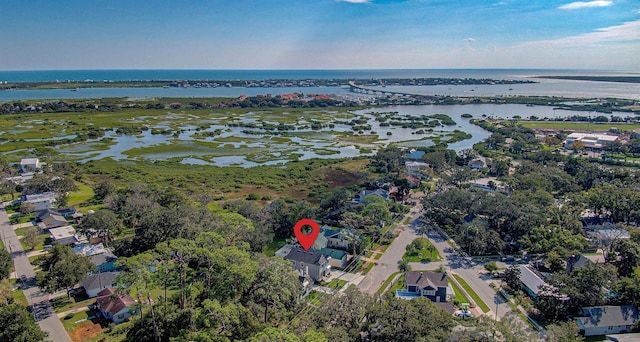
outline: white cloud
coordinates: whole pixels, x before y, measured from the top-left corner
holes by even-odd
[[[339,2],[344,2],[358,4],[362,4],[371,3],[371,0],[336,0]]]
[[[604,0],[594,0],[596,1],[581,2],[583,1],[574,2],[560,6],[559,9],[568,10],[573,10],[585,8],[600,7],[607,7],[612,5],[613,3],[612,1]]]
[[[472,43],[476,41],[476,39],[471,37],[467,38],[466,37],[466,41],[469,43]]]
[[[626,22],[622,24],[603,28],[599,28],[591,32],[579,35],[556,39],[527,42],[516,45],[517,46],[559,47],[592,46],[601,43],[628,42],[636,40],[640,40],[640,20],[635,20],[637,21]]]

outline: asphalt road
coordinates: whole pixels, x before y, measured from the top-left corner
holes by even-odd
[[[423,263],[411,263],[410,265],[414,271],[425,270],[432,270],[436,269],[441,265],[445,265],[447,271],[460,275],[478,295],[491,310],[486,314],[496,318],[496,309],[498,313],[497,317],[502,318],[512,310],[506,303],[488,284],[486,280],[487,275],[481,273],[484,268],[483,264],[474,261],[470,258],[466,258],[459,256],[451,246],[438,234],[432,230],[426,235],[438,250],[445,261],[421,264]],[[505,267],[504,263],[499,263],[498,267]]]
[[[41,330],[48,333],[48,339],[57,342],[72,342],[61,322],[55,313],[49,301],[47,294],[42,292],[37,286],[35,279],[35,272],[20,244],[17,236],[10,225],[9,220],[3,205],[0,209],[0,228],[5,247],[13,256],[16,278],[24,274],[27,278],[26,286],[23,290],[25,296],[39,325]]]

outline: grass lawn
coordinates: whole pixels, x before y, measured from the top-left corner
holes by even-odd
[[[32,212],[31,214],[25,215],[18,214],[13,216],[11,216],[10,220],[11,224],[20,224],[29,222],[35,219],[34,215]]]
[[[37,238],[38,239],[38,243],[33,250],[41,250],[43,249],[45,244],[50,244],[51,240],[50,235],[46,234],[39,234]],[[24,251],[31,251],[30,247],[25,244],[24,239],[20,239],[20,243]]]
[[[76,295],[72,295],[70,299],[65,295],[61,297],[55,298],[50,301],[53,308],[56,313],[58,313],[78,308],[86,307],[91,304],[95,303],[95,298],[89,298],[83,291]]]
[[[328,288],[333,289],[339,290],[347,284],[347,281],[339,279],[335,278],[337,279],[332,279],[329,283],[324,285],[324,286]]]
[[[401,272],[395,272],[389,276],[378,290],[376,293],[377,296],[381,295],[382,293],[393,279]]]
[[[370,262],[367,266],[362,272],[362,276],[363,275],[369,274],[368,273],[375,265],[375,263]]]
[[[75,182],[79,190],[74,192],[69,193],[68,202],[68,206],[73,206],[77,209],[82,209],[83,212],[87,212],[88,210],[92,210],[96,211],[104,207],[101,201],[94,200],[94,194],[93,189],[89,186],[83,183],[79,182]]]
[[[22,305],[26,307],[29,305],[27,300],[22,290],[18,289],[13,291],[13,298],[15,302]]]
[[[432,244],[429,239],[425,238],[417,238],[413,243],[408,246],[418,247],[414,248],[410,251],[408,250],[403,256],[403,260],[410,262],[428,262],[442,260],[438,250]],[[429,251],[430,245],[432,249],[433,247],[432,251]]]
[[[455,293],[454,301],[458,303],[469,303],[469,301],[462,291],[454,282],[450,282],[450,284],[452,287]]]
[[[330,295],[324,293],[313,291],[306,298],[306,299],[310,304],[317,305],[321,305],[323,300]]]
[[[404,274],[402,274],[389,290],[389,293],[395,293],[396,290],[402,290],[402,291],[406,290],[406,285],[405,278]]]
[[[491,310],[490,309],[482,300],[472,288],[466,282],[463,278],[458,275],[454,274],[455,279],[457,280],[464,289],[472,298],[481,309],[484,313],[488,312]]]
[[[67,332],[73,341],[80,341],[95,342],[103,340],[121,342],[126,336],[125,330],[132,325],[132,321],[122,323],[114,327],[113,329],[109,328],[109,322],[102,318],[95,318],[96,310],[90,310],[67,315],[60,319]],[[87,319],[90,317],[95,317],[90,320]]]
[[[528,128],[537,129],[571,129],[580,130],[603,131],[609,131],[610,128],[615,127],[620,130],[633,130],[640,127],[640,124],[619,123],[615,122],[599,123],[577,122],[551,121],[519,121],[518,123]]]

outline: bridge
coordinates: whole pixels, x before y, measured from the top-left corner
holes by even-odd
[[[348,82],[351,92],[358,93],[376,95],[395,95],[413,98],[423,99],[429,96],[423,95],[413,94],[394,91],[383,90],[366,88],[367,87],[357,85],[354,80]]]

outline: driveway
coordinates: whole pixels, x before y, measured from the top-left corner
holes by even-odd
[[[34,315],[39,325],[41,330],[48,333],[48,339],[58,342],[72,342],[61,322],[55,313],[49,302],[48,295],[39,290],[35,281],[35,273],[10,223],[3,205],[0,209],[0,228],[5,247],[13,256],[16,278],[23,274],[27,277],[27,288],[23,292],[29,304],[32,308]]]

